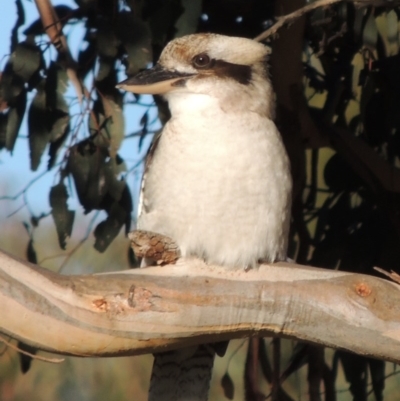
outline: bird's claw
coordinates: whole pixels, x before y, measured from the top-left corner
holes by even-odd
[[[141,230],[136,230],[129,233],[128,236],[131,242],[131,246],[134,252],[137,257],[149,259],[158,265],[171,264],[175,263],[181,255],[179,248],[175,241],[171,239],[171,238],[161,234],[149,231]]]

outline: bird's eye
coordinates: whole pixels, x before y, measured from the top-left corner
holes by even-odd
[[[212,66],[213,60],[205,53],[204,53],[196,55],[192,60],[192,63],[194,67],[200,69],[209,68]]]

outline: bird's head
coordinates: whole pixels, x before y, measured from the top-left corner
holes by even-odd
[[[273,95],[267,72],[266,59],[270,51],[262,44],[249,39],[212,34],[193,34],[173,40],[164,48],[159,60],[154,67],[143,71],[117,85],[118,88],[138,94],[162,94],[170,101],[175,95],[184,94],[198,94],[215,97],[222,102],[231,101],[233,97],[240,97],[248,106],[250,99],[257,109],[263,109],[268,114],[272,114],[273,103]]]

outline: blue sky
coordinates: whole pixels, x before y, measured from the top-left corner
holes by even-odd
[[[46,173],[47,157],[43,156],[39,170],[31,173],[30,166],[26,118],[21,128],[13,156],[4,150],[0,151],[0,197],[9,196],[14,196],[22,191],[29,183],[38,178],[26,193],[29,208],[34,215],[38,215],[49,212],[48,194],[50,186],[54,185],[55,179],[54,172]],[[14,25],[16,18],[16,7],[14,1],[9,0],[2,2],[2,8],[0,46],[0,66],[2,70],[9,56],[10,36],[11,29]],[[119,153],[130,165],[134,165],[144,157],[152,136],[147,136],[139,153],[138,151],[138,138],[133,138],[125,141]],[[22,221],[29,218],[29,211],[25,206],[19,210],[24,200],[20,197],[19,199],[11,202],[0,200],[0,217],[4,218],[11,212],[16,211],[14,217]],[[125,108],[125,133],[129,134],[140,129],[139,122],[141,117],[147,109],[146,107],[130,106]],[[67,27],[63,30],[67,36],[72,54],[76,56],[81,44],[83,31],[76,26],[72,27]],[[23,4],[26,12],[26,26],[38,18],[38,14],[34,2],[25,0]],[[135,196],[138,191],[142,168],[138,167],[126,178]],[[69,190],[71,198],[69,202],[69,207],[80,212],[81,208],[76,199],[73,186]],[[66,4],[73,8],[77,6],[72,0],[52,0],[53,5]],[[150,110],[150,117],[149,121],[156,120],[157,114],[156,110],[153,106]],[[145,104],[152,104],[151,96],[141,97],[141,102]],[[73,96],[75,91],[70,87],[66,96]],[[20,39],[25,38],[21,33],[25,28],[20,28]],[[156,129],[160,127],[157,121],[152,128]],[[122,74],[121,79],[126,78]],[[135,208],[138,202],[134,202]],[[53,56],[56,51],[52,50]],[[35,94],[31,93],[30,98]]]

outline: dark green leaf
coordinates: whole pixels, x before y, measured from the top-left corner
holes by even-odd
[[[221,385],[223,389],[225,397],[231,400],[234,398],[234,384],[229,374],[227,373],[225,373],[222,378],[221,381]]]
[[[67,167],[67,171],[72,175],[80,202],[87,213],[94,209],[98,209],[109,189],[104,170],[108,153],[107,149],[96,146],[91,139],[87,139],[72,147],[70,150]]]
[[[109,211],[107,219],[100,223],[95,229],[94,234],[96,239],[94,247],[100,252],[104,252],[112,241],[115,239],[126,220],[126,211],[119,204],[115,202]]]
[[[41,67],[43,63],[42,58],[42,54],[39,47],[35,43],[34,41],[28,38],[26,41],[19,43],[14,51],[11,56],[11,61],[14,74],[21,78],[23,82],[27,83],[30,81],[34,74],[36,74]]]
[[[69,123],[65,128],[64,134],[58,138],[54,139],[51,141],[48,153],[49,157],[48,166],[48,170],[50,170],[55,164],[57,155],[60,149],[64,143],[69,133],[70,128]]]
[[[123,140],[125,131],[124,118],[121,107],[116,100],[110,97],[102,96],[94,103],[93,112],[89,120],[89,131],[94,134],[94,142],[99,146],[108,148],[111,156],[115,156]]]
[[[43,80],[31,104],[28,115],[29,142],[31,162],[31,168],[34,172],[38,168],[43,153],[51,138],[51,133],[49,125],[48,116],[46,110],[46,97],[44,89],[44,82]]]
[[[386,18],[387,24],[387,36],[388,40],[391,45],[398,46],[398,37],[399,33],[398,18],[395,10],[389,10],[391,11],[387,12]]]
[[[94,247],[100,252],[104,251],[118,234],[123,225],[126,227],[125,232],[129,232],[132,207],[132,201],[130,193],[126,183],[122,181],[124,184],[124,189],[119,199],[117,200],[111,196],[114,194],[108,194],[103,201],[103,208],[107,211],[108,215],[107,219],[100,223],[95,229],[94,234],[96,239]]]
[[[343,156],[337,153],[330,158],[325,167],[324,172],[324,179],[326,184],[332,191],[339,192],[343,190],[348,190],[350,191],[355,190],[360,187],[362,183],[359,178],[354,172],[346,161]]]
[[[58,63],[52,61],[47,71],[47,75],[45,89],[46,93],[47,107],[50,109],[57,108],[66,111],[68,110],[65,100],[59,104],[60,100],[59,95],[63,95],[66,91],[68,87],[68,77],[65,69],[61,67]]]
[[[361,121],[364,121],[366,117],[367,107],[367,106],[369,102],[376,92],[377,86],[376,80],[373,74],[369,74],[365,76],[365,81],[363,85],[363,88],[360,101],[360,107]]]
[[[9,60],[1,76],[0,85],[0,102],[2,104],[2,108],[14,106],[16,99],[21,93],[24,89],[24,81],[18,75],[14,74],[12,64]]]
[[[373,9],[371,9],[365,25],[364,27],[363,34],[363,45],[372,50],[375,50],[376,48],[378,37],[378,31],[374,15]]]
[[[0,150],[4,148],[6,144],[6,134],[8,118],[8,113],[0,113]]]
[[[182,0],[182,5],[184,8],[184,10],[177,21],[175,25],[176,31],[176,37],[180,37],[186,35],[195,33],[197,29],[198,22],[202,12],[203,2],[202,0]]]
[[[95,241],[94,247],[98,252],[104,252],[110,244],[115,238],[118,234],[122,226],[118,220],[112,216],[108,216],[107,219],[98,224],[94,231]]]
[[[27,373],[29,370],[31,366],[33,359],[31,356],[21,353],[19,353],[19,357],[21,370],[23,374]],[[32,355],[34,355],[37,353],[37,349],[20,341],[19,341],[17,345],[18,349],[19,349],[28,353]]]
[[[365,10],[360,8],[356,8],[355,11],[354,23],[352,29],[353,27],[353,32],[356,40],[359,41],[361,40],[363,23],[364,15],[365,14]]]
[[[128,76],[137,73],[140,69],[144,69],[152,60],[151,33],[147,23],[137,18],[130,12],[124,12],[119,14],[118,18],[117,31],[118,36],[121,40],[127,54],[127,60],[126,73]]]
[[[15,105],[8,110],[7,115],[8,119],[7,121],[7,125],[5,141],[6,148],[12,153],[14,148],[15,143],[19,132],[26,108],[27,94],[24,89],[15,100]]]
[[[386,365],[385,361],[370,358],[368,361],[369,366],[371,375],[372,386],[376,401],[383,401],[383,393],[385,385],[385,365]]]
[[[120,44],[120,40],[115,33],[113,28],[107,20],[103,19],[99,21],[97,36],[97,49],[99,57],[107,58],[111,58],[111,59],[115,58],[118,52],[118,48]]]
[[[282,383],[293,373],[297,371],[303,367],[307,363],[308,359],[309,345],[301,342],[297,342],[293,351],[290,358],[288,365],[285,369],[281,375],[280,381]]]
[[[367,398],[367,370],[366,372],[367,364],[367,360],[365,357],[354,354],[352,354],[342,351],[337,351],[342,364],[345,375],[346,381],[350,383],[350,390],[353,396],[353,401],[365,401]]]
[[[133,251],[133,250],[129,245],[128,252],[128,257],[129,267],[132,268],[139,268],[140,266],[140,259],[138,259]]]
[[[71,236],[75,213],[76,212],[68,210],[68,203],[67,205],[68,195],[67,190],[64,184],[61,182],[51,188],[49,197],[50,205],[52,209],[51,213],[56,226],[60,247],[65,250],[67,239]]]
[[[147,110],[142,117],[140,121],[140,125],[143,127],[139,138],[138,148],[139,152],[141,151],[143,143],[143,141],[148,132],[147,126],[148,124],[148,110]]]
[[[146,2],[146,3],[143,9],[143,19],[149,22],[152,35],[152,44],[163,47],[169,38],[171,27],[173,27],[184,10],[180,0],[163,0],[165,1]]]
[[[33,239],[31,238],[28,244],[26,253],[27,259],[30,263],[37,264],[37,256],[33,243]]]
[[[69,108],[63,96],[66,86],[66,73],[54,63],[49,67],[49,80],[42,80],[37,89],[37,92],[31,104],[28,115],[29,141],[31,156],[31,166],[32,170],[36,170],[40,163],[44,151],[49,143],[55,144],[49,149],[50,157],[48,166],[51,168],[55,162],[57,152],[63,143],[69,131],[69,125],[70,119],[69,112]]]

